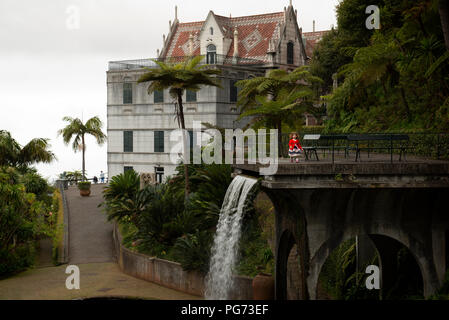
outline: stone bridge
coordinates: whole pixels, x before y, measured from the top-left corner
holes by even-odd
[[[434,293],[441,285],[449,265],[449,163],[441,161],[420,161],[422,162],[370,163],[328,163],[310,162],[295,164],[281,163],[276,174],[261,177],[261,188],[273,202],[276,214],[276,253],[275,294],[277,299],[287,299],[287,263],[291,249],[296,245],[299,258],[297,266],[299,280],[296,284],[300,299],[317,299],[319,273],[329,254],[345,240],[356,237],[370,241],[378,252],[381,272],[381,289],[395,281],[394,250],[400,243],[407,248],[415,259],[422,277],[423,295],[427,297]],[[253,164],[233,165],[234,174],[242,174],[259,178],[259,165]]]

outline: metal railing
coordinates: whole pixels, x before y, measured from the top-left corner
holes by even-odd
[[[449,133],[378,133],[362,134],[365,135],[378,136],[382,135],[386,136],[407,135],[409,139],[407,141],[401,140],[396,142],[394,139],[388,140],[365,140],[361,139],[356,143],[353,139],[352,141],[345,138],[337,139],[326,139],[314,141],[308,141],[304,140],[304,135],[309,133],[299,132],[299,139],[302,146],[304,147],[316,146],[322,155],[331,157],[337,154],[345,155],[346,151],[349,155],[355,154],[356,147],[366,150],[366,159],[371,155],[382,154],[390,154],[391,152],[395,155],[400,155],[401,148],[405,149],[406,155],[436,160],[449,160]],[[282,157],[288,157],[288,150],[289,134],[282,134],[282,142],[281,153]],[[337,136],[341,137],[350,136],[355,134],[326,133],[325,136]],[[334,147],[332,151],[331,145]]]
[[[180,63],[185,61],[190,58],[187,56],[177,56],[175,57],[160,58],[148,59],[137,59],[133,60],[113,61],[109,62],[108,70],[111,71],[134,70],[145,68],[157,68],[158,66],[153,60],[161,61],[167,63],[171,64]],[[202,65],[206,64],[213,65],[220,65],[229,66],[233,65],[244,66],[259,66],[268,63],[265,61],[241,57],[232,57],[224,55],[215,54],[213,55],[202,56],[205,58],[199,63]]]

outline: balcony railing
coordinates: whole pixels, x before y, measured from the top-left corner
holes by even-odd
[[[240,57],[231,57],[223,55],[213,54],[214,55],[209,54],[199,63],[202,64],[232,66],[232,65],[243,66],[260,66],[268,63],[265,61]],[[134,60],[113,61],[109,62],[109,71],[134,70],[145,68],[158,68],[157,64],[151,59],[136,59]],[[172,63],[174,64],[186,61],[190,57],[186,56],[181,56],[177,57],[157,58],[153,59],[167,63]]]

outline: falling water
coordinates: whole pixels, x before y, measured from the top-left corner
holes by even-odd
[[[250,191],[256,183],[256,179],[240,176],[236,176],[231,183],[227,190],[224,201],[222,206],[212,249],[209,271],[206,280],[205,295],[206,299],[221,300],[229,299],[230,291],[233,285],[233,279],[232,272],[236,261],[241,230],[241,222],[246,199]]]

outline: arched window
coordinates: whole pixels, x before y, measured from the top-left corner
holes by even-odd
[[[216,64],[216,46],[212,44],[211,44],[207,46],[207,64]]]
[[[210,35],[213,35],[214,30],[213,27],[210,27]]]
[[[294,64],[294,46],[293,42],[288,42],[287,47],[287,64]]]

